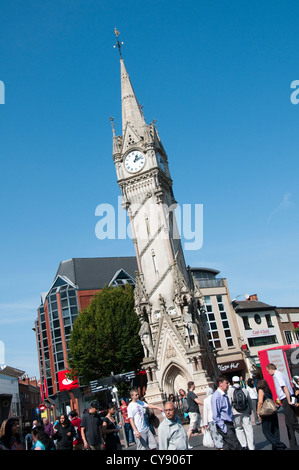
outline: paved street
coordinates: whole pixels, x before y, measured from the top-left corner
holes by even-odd
[[[256,450],[272,450],[272,446],[265,438],[263,434],[261,425],[253,425],[254,431],[256,447]],[[288,447],[289,443],[288,440],[286,426],[285,428],[284,414],[281,409],[278,414],[280,429],[280,435],[281,441],[285,443]],[[203,438],[203,434],[197,434],[192,436],[190,440],[190,444],[193,448],[192,451],[201,450],[216,450],[214,449],[208,449],[202,445]],[[126,449],[123,447],[124,450],[136,450],[136,445],[130,445],[130,447]],[[299,437],[297,433],[297,441],[299,445]],[[188,425],[184,427],[188,430]]]

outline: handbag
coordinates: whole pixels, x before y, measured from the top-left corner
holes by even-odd
[[[262,417],[270,416],[276,413],[277,413],[277,407],[274,401],[270,398],[266,398],[264,401],[262,406],[259,412],[259,415]]]
[[[204,431],[203,442],[203,446],[209,448],[213,448],[214,446],[214,442],[211,433],[209,429],[207,429]]]

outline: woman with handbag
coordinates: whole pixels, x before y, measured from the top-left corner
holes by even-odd
[[[280,441],[280,435],[278,418],[277,413],[278,405],[275,411],[272,393],[266,380],[260,379],[257,383],[258,399],[257,414],[262,424],[262,430],[265,437],[272,445],[272,450],[284,450],[288,448],[284,443]]]

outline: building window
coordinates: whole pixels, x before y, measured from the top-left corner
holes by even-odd
[[[268,328],[269,327],[273,327],[273,325],[272,321],[271,316],[270,314],[266,314],[265,316]]]
[[[293,339],[291,331],[286,330],[285,332],[284,330],[284,333],[287,344],[291,344],[293,343]]]
[[[256,314],[255,316],[254,314],[254,319],[257,324],[260,325],[261,323],[261,319],[260,315]]]
[[[205,298],[206,314],[207,323],[209,328],[209,332],[208,336],[209,342],[212,347],[212,348],[219,349],[221,348],[221,343],[219,335],[216,321],[215,317],[215,313],[213,311],[213,307],[212,305],[210,296],[206,296]]]
[[[249,320],[247,316],[243,316],[242,318],[245,330],[251,330],[250,323],[249,325]]]
[[[231,332],[227,315],[224,306],[222,295],[217,295],[217,301],[223,328],[225,337],[226,339],[227,346],[230,347],[234,346],[234,345]]]
[[[267,336],[256,338],[248,338],[249,346],[254,347],[258,347],[273,344],[278,343],[277,337],[275,335],[271,336]]]

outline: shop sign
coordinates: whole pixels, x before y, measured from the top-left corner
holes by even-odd
[[[229,373],[245,369],[246,367],[244,360],[240,360],[238,361],[232,361],[224,363],[218,364],[218,367],[222,374],[223,373]]]
[[[272,336],[276,334],[275,328],[262,328],[260,329],[256,329],[248,330],[246,331],[247,335],[247,338],[255,338],[259,337]]]
[[[77,378],[72,379],[67,376],[67,374],[70,372],[67,370],[62,371],[58,372],[59,389],[62,393],[62,391],[67,391],[79,387],[79,384]]]

